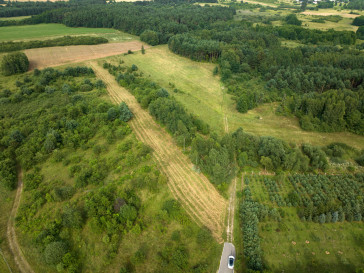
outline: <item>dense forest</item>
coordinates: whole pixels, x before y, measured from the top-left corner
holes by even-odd
[[[88,6],[82,9],[76,9],[68,8],[49,11],[31,18],[26,21],[30,23],[61,23],[71,27],[94,27],[113,28],[127,32],[139,36],[145,31],[154,31],[158,37],[158,44],[163,44],[167,43],[169,38],[178,33],[184,33],[192,30],[205,28],[209,25],[216,21],[232,19],[236,10],[219,6],[209,7],[203,7],[196,5],[178,5],[174,6],[149,3],[140,3],[136,4],[124,3],[115,3],[108,5]]]
[[[82,10],[64,9],[57,9],[26,19],[33,23],[63,23],[68,26],[98,27],[115,28],[140,36],[141,40],[153,45],[168,43],[170,50],[194,60],[215,62],[219,64],[221,77],[229,92],[235,96],[238,111],[245,112],[262,103],[274,101],[281,101],[288,96],[295,96],[294,100],[307,101],[304,96],[318,96],[323,101],[328,101],[325,93],[333,89],[342,91],[336,97],[340,106],[350,90],[354,96],[359,97],[363,89],[364,67],[363,54],[359,50],[347,46],[355,45],[358,34],[348,31],[324,31],[306,28],[293,24],[290,18],[284,26],[274,26],[261,24],[254,24],[245,20],[238,22],[231,20],[236,11],[233,7],[207,6],[203,7],[180,4],[170,4],[146,3],[130,4],[125,2],[100,6],[90,6]],[[298,111],[300,104],[288,112],[300,117],[302,128],[307,130],[334,131],[350,131],[362,135],[364,131],[362,122],[364,115],[362,101],[349,106],[345,101],[344,111],[331,111],[330,118],[344,121],[335,127],[325,119],[325,108],[312,112],[314,106],[306,107],[307,112]],[[258,77],[265,82],[265,90],[250,91],[245,88],[245,82]],[[298,41],[306,45],[293,48],[281,47],[281,39]],[[319,121],[313,120],[309,116],[313,116]],[[320,115],[315,115],[318,111]]]
[[[93,4],[103,4],[107,3],[103,0],[71,0],[69,1],[57,1],[53,2],[49,1],[43,2],[45,1],[37,2],[39,1],[33,2],[24,2],[10,1],[6,1],[6,5],[0,8],[0,17],[11,17],[24,16],[35,15],[40,14],[46,11],[60,8],[69,7],[78,8],[76,7],[83,6]]]

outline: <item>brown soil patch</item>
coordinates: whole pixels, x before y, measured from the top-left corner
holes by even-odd
[[[138,138],[154,150],[154,157],[163,171],[168,177],[168,186],[175,198],[179,200],[186,211],[194,221],[207,227],[211,230],[214,237],[220,242],[222,242],[222,233],[224,229],[224,220],[227,206],[227,202],[217,191],[204,175],[196,173],[190,160],[175,144],[171,136],[159,125],[154,120],[147,111],[141,108],[135,97],[122,87],[118,85],[114,78],[107,71],[100,67],[97,63],[93,62],[91,65],[97,76],[105,82],[108,91],[112,99],[117,103],[126,102],[133,113],[134,117],[129,123]]]
[[[138,41],[133,41],[129,42],[117,43],[112,43],[96,45],[85,45],[69,46],[53,47],[45,48],[29,49],[24,51],[28,58],[30,63],[30,71],[36,68],[40,69],[42,68],[56,66],[65,64],[101,58],[120,54],[125,53],[129,50],[135,51],[140,50],[143,44],[145,48],[149,47]]]

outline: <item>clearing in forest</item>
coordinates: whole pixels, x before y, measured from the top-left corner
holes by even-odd
[[[164,173],[168,176],[169,180],[168,185],[175,198],[179,200],[186,211],[192,219],[210,229],[213,235],[218,241],[222,241],[222,235],[224,228],[224,224],[227,202],[218,192],[205,176],[193,170],[193,166],[188,158],[175,144],[171,136],[155,122],[148,112],[141,108],[135,97],[122,87],[118,85],[113,76],[95,62],[91,64],[97,76],[105,82],[108,91],[112,99],[117,103],[126,102],[133,113],[134,117],[129,123],[135,133],[140,140],[151,147],[154,151],[154,156]]]
[[[95,45],[85,45],[67,46],[53,47],[43,48],[29,49],[24,51],[28,58],[30,63],[30,70],[37,68],[40,69],[42,68],[55,66],[94,59],[126,53],[129,50],[135,51],[141,49],[142,43],[138,41],[130,41],[132,42],[116,43],[105,44]],[[149,46],[144,45],[145,49]]]
[[[256,135],[265,136],[273,136],[284,140],[288,142],[293,142],[298,144],[307,143],[314,145],[327,145],[333,142],[341,142],[360,149],[364,149],[364,137],[347,132],[331,133],[309,132],[301,129],[297,118],[284,116],[279,116],[275,114],[277,103],[264,104],[244,114],[240,113],[236,110],[235,102],[231,95],[227,94],[218,76],[213,76],[212,72],[216,64],[199,62],[193,61],[170,52],[167,46],[157,46],[146,50],[146,54],[137,53],[128,55],[121,58],[128,66],[136,64],[142,72],[160,85],[169,90],[171,94],[187,108],[188,112],[195,114],[208,124],[215,132],[224,133],[228,123],[228,131],[233,132],[241,126],[245,131]],[[173,92],[174,88],[179,91]]]

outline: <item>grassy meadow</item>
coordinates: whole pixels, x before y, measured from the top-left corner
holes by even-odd
[[[191,60],[177,55],[170,52],[167,46],[158,46],[146,50],[144,55],[139,52],[123,56],[108,58],[116,61],[122,60],[128,65],[136,64],[143,73],[162,86],[168,89],[179,101],[183,103],[189,112],[193,113],[209,124],[213,130],[219,133],[224,133],[224,124],[223,119],[226,115],[228,122],[228,128],[231,133],[240,127],[246,131],[258,135],[271,135],[285,140],[289,142],[302,143],[310,143],[316,145],[326,145],[333,142],[342,142],[360,149],[364,148],[364,137],[346,132],[338,133],[324,133],[303,131],[300,127],[297,118],[293,117],[284,117],[275,115],[276,103],[262,105],[252,110],[245,114],[239,113],[235,108],[235,102],[230,95],[225,92],[218,76],[213,76],[212,71],[216,64],[197,62]],[[262,83],[249,82],[247,86],[253,88],[264,88]],[[178,89],[177,93],[173,92],[174,89]]]
[[[355,269],[364,266],[364,228],[362,222],[342,222],[321,224],[312,222],[302,222],[297,215],[296,208],[292,207],[279,207],[270,201],[265,184],[259,179],[263,176],[249,176],[250,182],[249,186],[252,192],[253,199],[259,202],[283,211],[284,216],[280,222],[267,220],[259,223],[259,235],[261,238],[261,245],[263,253],[263,258],[268,268],[274,272],[312,272],[355,272]],[[287,195],[289,191],[293,190],[293,186],[286,179],[279,194],[283,197]]]
[[[3,27],[0,28],[0,42],[9,41],[29,40],[36,39],[45,39],[54,38],[67,35],[95,35],[107,38],[111,42],[119,42],[129,40],[133,40],[137,38],[132,35],[121,32],[113,29],[97,28],[73,28],[60,24],[39,24],[37,25],[11,26]]]

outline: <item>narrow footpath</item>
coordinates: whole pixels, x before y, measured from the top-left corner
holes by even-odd
[[[13,206],[7,226],[7,237],[9,244],[10,249],[14,256],[15,262],[18,268],[21,273],[34,273],[34,272],[25,257],[18,242],[18,240],[15,229],[15,219],[20,203],[22,195],[23,189],[23,184],[22,180],[23,176],[21,168],[18,171],[18,182],[16,194]]]

